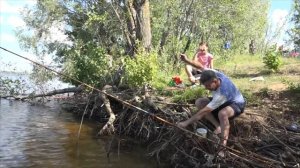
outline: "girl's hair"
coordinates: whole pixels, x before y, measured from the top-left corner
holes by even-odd
[[[208,44],[205,42],[201,41],[199,44],[199,46],[206,45],[204,46],[208,47]]]

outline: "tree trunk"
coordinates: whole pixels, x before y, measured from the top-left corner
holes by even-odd
[[[151,49],[152,34],[151,33],[150,14],[150,9],[149,0],[135,0],[133,1],[133,5],[131,8],[132,14],[136,13],[136,18],[137,38],[142,44],[144,48],[148,51]]]
[[[167,40],[167,38],[169,35],[170,28],[169,24],[170,26],[170,20],[169,22],[170,18],[170,9],[169,11],[168,9],[167,14],[166,28],[164,28],[164,29],[161,37],[159,50],[158,54],[159,52],[160,56],[163,50],[163,48]]]
[[[144,48],[148,50],[148,52],[151,48],[151,43],[152,37],[151,32],[150,15],[150,9],[149,0],[145,0],[144,4],[141,6],[141,10],[140,11],[139,16],[141,19],[140,24],[141,28],[142,40]]]

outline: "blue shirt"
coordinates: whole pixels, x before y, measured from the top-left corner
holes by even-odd
[[[222,73],[214,70],[216,74],[216,75],[220,81],[220,85],[217,89],[216,91],[212,91],[213,98],[212,101],[206,106],[214,110],[226,102],[234,103],[239,104],[243,104],[245,103],[245,99],[244,98],[240,92],[228,77]]]
[[[230,42],[226,42],[224,45],[225,50],[226,49],[230,49],[231,45],[230,46]]]

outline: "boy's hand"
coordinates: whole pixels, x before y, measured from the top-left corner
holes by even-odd
[[[180,54],[180,59],[185,62],[186,62],[187,58],[188,57],[184,54]]]
[[[181,128],[183,128],[187,127],[187,124],[184,122],[177,122],[176,125]]]

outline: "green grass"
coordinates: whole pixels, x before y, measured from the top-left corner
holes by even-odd
[[[262,57],[257,55],[253,56],[245,55],[238,55],[240,56],[235,56],[229,61],[225,62],[221,62],[216,61],[216,69],[219,69],[232,78],[233,82],[242,90],[250,90],[254,92],[260,91],[263,88],[267,88],[272,89],[273,85],[275,89],[281,85],[287,85],[284,81],[288,81],[298,83],[300,82],[299,73],[300,75],[300,59],[290,58],[282,58],[283,63],[279,70],[279,72],[275,73],[267,69],[264,65],[262,61]],[[257,77],[261,75],[264,79],[264,81],[249,81],[252,77]]]
[[[201,86],[197,86],[195,87],[189,88],[182,91],[176,92],[173,97],[173,101],[175,102],[182,103],[194,103],[194,101],[198,98],[207,96],[208,92],[202,87]]]

